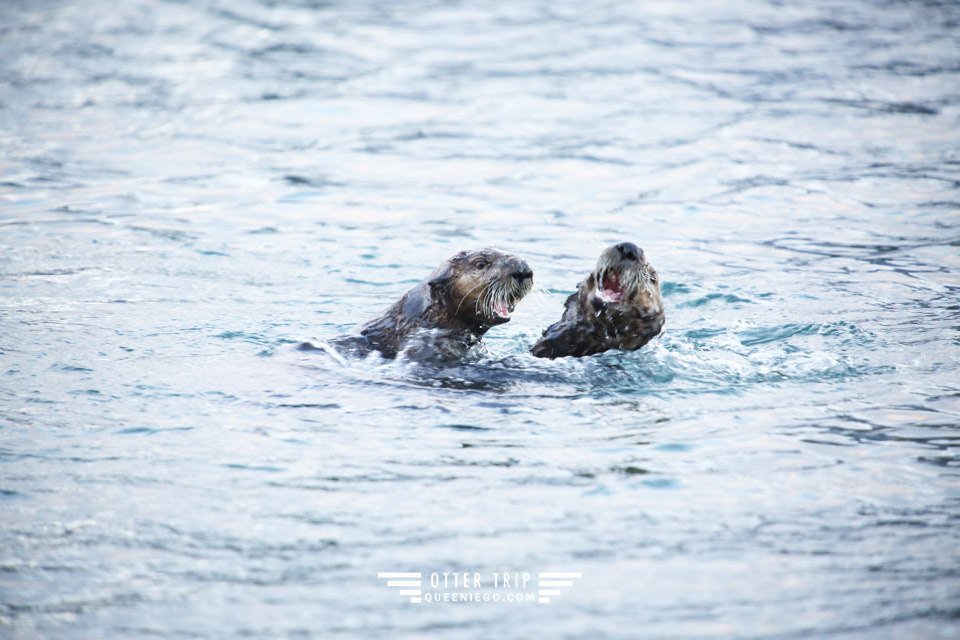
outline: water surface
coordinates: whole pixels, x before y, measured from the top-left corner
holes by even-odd
[[[960,340],[960,7],[950,2],[547,2],[345,2],[6,1],[0,13],[0,633],[11,637],[614,638],[948,638],[960,633]],[[462,365],[439,368],[371,359],[338,364],[292,345],[352,331],[459,249],[487,245],[523,255],[541,288]],[[664,280],[667,330],[641,352],[548,362],[526,352],[606,245],[621,239],[639,243]],[[548,605],[409,604],[376,579],[377,571],[532,571],[582,571],[577,585]]]

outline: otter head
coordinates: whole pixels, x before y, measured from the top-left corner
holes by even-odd
[[[658,275],[654,268],[645,260],[644,251],[631,242],[622,242],[606,249],[601,255],[595,269],[587,280],[589,301],[598,309],[607,308],[614,311],[638,310],[643,315],[655,315],[662,312],[662,302]]]
[[[448,316],[456,319],[471,327],[483,328],[508,322],[516,305],[532,288],[533,272],[523,260],[493,248],[485,248],[478,251],[463,251],[450,258],[428,281],[432,297],[441,304]]]

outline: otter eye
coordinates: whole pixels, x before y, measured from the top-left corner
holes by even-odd
[[[475,268],[479,269],[483,269],[487,268],[489,263],[484,259],[480,258],[473,262]]]

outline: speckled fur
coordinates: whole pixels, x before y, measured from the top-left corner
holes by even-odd
[[[642,256],[637,262],[624,261],[619,258],[615,247],[609,247],[601,256],[596,269],[578,284],[577,292],[568,297],[561,320],[547,328],[532,349],[532,354],[537,357],[554,358],[568,356],[588,356],[612,349],[637,350],[661,332],[665,321],[658,274]],[[601,280],[603,271],[611,268],[621,268],[626,285],[624,299],[616,303],[605,303],[596,296],[596,289]]]

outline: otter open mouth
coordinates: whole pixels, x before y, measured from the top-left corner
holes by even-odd
[[[522,271],[511,272],[491,283],[479,297],[477,312],[491,324],[502,324],[509,321],[519,301],[528,293],[532,286],[532,274],[524,263]]]
[[[616,303],[622,301],[624,297],[624,289],[621,272],[616,269],[607,269],[598,274],[597,296],[603,303]]]
[[[504,319],[509,319],[514,309],[514,304],[503,301],[498,301],[493,304],[493,310],[497,317]]]
[[[516,283],[515,278],[499,284],[491,289],[486,306],[488,317],[498,324],[509,321],[518,303],[530,289],[529,279],[522,283]]]

